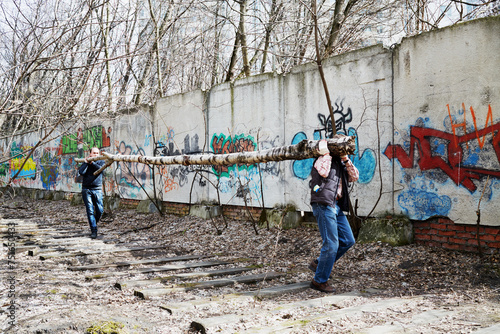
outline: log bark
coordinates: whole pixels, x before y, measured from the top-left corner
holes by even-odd
[[[351,136],[335,135],[334,137],[324,140],[304,140],[294,145],[271,148],[266,150],[242,152],[226,154],[212,154],[180,155],[165,157],[157,157],[130,155],[115,155],[103,152],[101,156],[86,159],[89,161],[106,160],[108,165],[115,161],[120,162],[132,162],[156,165],[223,165],[246,164],[263,163],[272,161],[295,160],[301,160],[318,157],[323,154],[319,153],[324,149],[325,140],[331,155],[336,155],[353,154],[355,150],[355,137]],[[84,159],[75,159],[76,163],[84,162]],[[102,168],[94,174],[96,175],[101,172],[105,168]]]

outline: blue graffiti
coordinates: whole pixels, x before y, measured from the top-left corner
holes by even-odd
[[[78,175],[78,166],[74,160],[73,158],[61,158],[60,172],[61,178],[65,182],[69,183],[70,182],[74,182],[75,179]]]
[[[443,156],[446,154],[447,150],[446,144],[441,142],[437,139],[434,139],[432,142],[433,149],[436,154],[439,155]]]
[[[235,189],[237,189],[236,197],[242,198],[248,194],[250,195],[250,199],[254,200],[258,200],[262,199],[262,195],[260,183],[260,175],[258,169],[254,168],[253,169],[240,171],[236,170],[231,170],[228,177],[221,177],[219,181],[219,189],[221,193],[231,193]]]
[[[358,182],[363,184],[371,182],[373,178],[375,172],[376,166],[376,159],[375,152],[371,149],[365,149],[361,155],[359,153],[359,145],[357,133],[354,128],[349,128],[348,133],[349,136],[355,136],[355,146],[356,144],[354,155],[349,157],[358,170],[359,172],[359,178]]]
[[[44,189],[49,190],[53,187],[55,189],[57,179],[59,175],[59,169],[60,161],[58,156],[48,151],[44,151],[40,160],[40,165],[42,170],[40,175],[42,183]]]
[[[481,149],[478,147],[474,148],[476,149],[467,148],[469,149],[463,153],[465,153],[464,159],[462,163],[463,166],[469,166],[473,167],[478,165],[479,161],[479,154],[481,153]]]
[[[146,135],[145,138],[144,147],[146,147],[150,145],[150,142],[152,138],[152,137],[151,133],[150,135]]]
[[[350,158],[359,171],[359,183],[369,183],[373,178],[376,167],[376,159],[375,152],[371,149],[365,149],[361,155],[358,153],[360,152],[358,138],[356,130],[353,128],[349,128],[348,133],[349,136],[355,136],[355,150],[354,155],[351,155]],[[304,180],[308,178],[314,162],[314,158],[294,161],[293,168],[294,175],[298,178]],[[299,132],[294,137],[291,144],[294,145],[307,138],[307,135],[303,132]],[[314,131],[314,139],[318,141],[322,137],[319,131]]]
[[[292,167],[294,175],[298,178],[304,180],[309,176],[314,162],[314,158],[309,158],[311,159],[299,160],[295,160]],[[292,141],[292,145],[298,144],[301,140],[307,139],[307,135],[303,132],[298,132],[294,137]]]
[[[398,203],[407,215],[413,219],[424,220],[433,216],[447,216],[451,208],[452,201],[451,201],[450,197],[445,195],[441,196],[433,192],[413,188],[398,195]]]

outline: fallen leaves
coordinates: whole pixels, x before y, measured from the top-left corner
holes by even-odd
[[[307,267],[310,260],[318,256],[321,245],[320,233],[314,228],[302,227],[290,230],[260,229],[257,236],[250,222],[228,221],[228,227],[219,235],[211,221],[195,217],[160,216],[155,214],[138,214],[132,209],[121,209],[115,211],[99,224],[99,232],[116,243],[132,243],[136,245],[164,245],[164,249],[138,253],[135,257],[154,258],[185,255],[208,255],[220,260],[234,261],[229,266],[252,266],[254,274],[274,271],[287,274],[278,280],[251,286],[239,284],[230,287],[175,293],[156,299],[143,301],[126,292],[118,291],[113,288],[116,278],[111,277],[86,281],[85,276],[98,273],[72,272],[66,269],[70,265],[79,265],[130,260],[129,256],[121,256],[110,254],[96,255],[41,262],[19,253],[18,261],[23,272],[19,287],[20,321],[36,329],[34,323],[50,312],[51,322],[65,324],[69,321],[89,320],[100,312],[108,316],[127,313],[136,316],[132,322],[140,328],[158,327],[187,329],[191,318],[196,315],[208,316],[218,314],[244,313],[249,308],[273,309],[282,303],[317,298],[325,295],[311,289],[249,304],[237,305],[228,301],[218,303],[208,308],[200,307],[181,315],[166,317],[159,305],[165,302],[179,302],[213,297],[272,285],[296,283],[312,279],[313,274]],[[472,303],[480,305],[488,301],[498,302],[500,287],[500,266],[498,253],[481,256],[474,253],[459,252],[416,245],[394,247],[381,243],[355,244],[334,267],[331,280],[338,294],[353,291],[368,291],[372,301],[383,298],[421,296],[421,299],[380,312],[367,313],[362,317],[345,318],[334,323],[323,322],[311,325],[312,329],[327,333],[332,330],[347,332],[375,326],[380,323],[404,323],[410,320],[414,312],[424,312],[441,306],[453,308]],[[26,198],[16,198],[0,208],[3,218],[25,217],[54,228],[70,228],[88,231],[84,206],[71,206],[68,201],[36,201]],[[422,332],[459,330],[461,324],[469,328],[477,327],[477,321],[472,321],[465,312],[461,318],[448,318]],[[298,320],[319,309],[293,309],[274,316],[277,320]],[[324,305],[327,310],[339,310],[368,302],[367,297],[356,297],[332,305]],[[247,328],[270,320],[256,316],[251,322],[246,320],[238,325]],[[128,279],[146,279],[166,274],[134,275]],[[492,314],[492,309],[484,306],[483,315]],[[226,325],[228,332],[237,329]],[[167,284],[182,283],[175,280]]]

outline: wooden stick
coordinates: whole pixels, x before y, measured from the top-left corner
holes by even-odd
[[[111,160],[107,160],[105,164],[99,169],[95,172],[94,173],[95,176],[99,175],[101,173],[115,161]]]
[[[96,156],[98,157],[93,157],[85,159],[81,158],[75,158],[75,162],[80,163],[82,163],[86,161],[90,161],[88,162],[102,160],[107,160],[105,164],[103,166],[93,173],[93,175],[97,176],[98,175],[101,173],[115,161],[107,159],[105,156]]]

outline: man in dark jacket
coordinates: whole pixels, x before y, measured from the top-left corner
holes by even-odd
[[[101,168],[104,164],[104,160],[92,161],[88,161],[88,158],[100,156],[100,151],[97,147],[93,147],[90,152],[90,154],[85,160],[85,161],[79,169],[79,174],[83,176],[82,189],[82,197],[85,204],[88,219],[91,231],[91,238],[93,239],[97,238],[97,224],[102,216],[103,210],[102,181],[102,172],[98,176],[94,176],[94,172]]]
[[[324,292],[335,292],[334,288],[327,283],[334,264],[348,249],[354,245],[355,241],[353,234],[348,221],[343,212],[349,210],[348,182],[354,182],[358,180],[359,176],[359,172],[346,155],[340,157],[332,156],[331,167],[330,171],[327,177],[322,177],[314,166],[311,171],[312,180],[310,181],[311,195],[311,203],[314,215],[317,221],[320,233],[323,241],[319,258],[314,260],[309,264],[309,268],[316,273],[310,284],[311,288]]]

